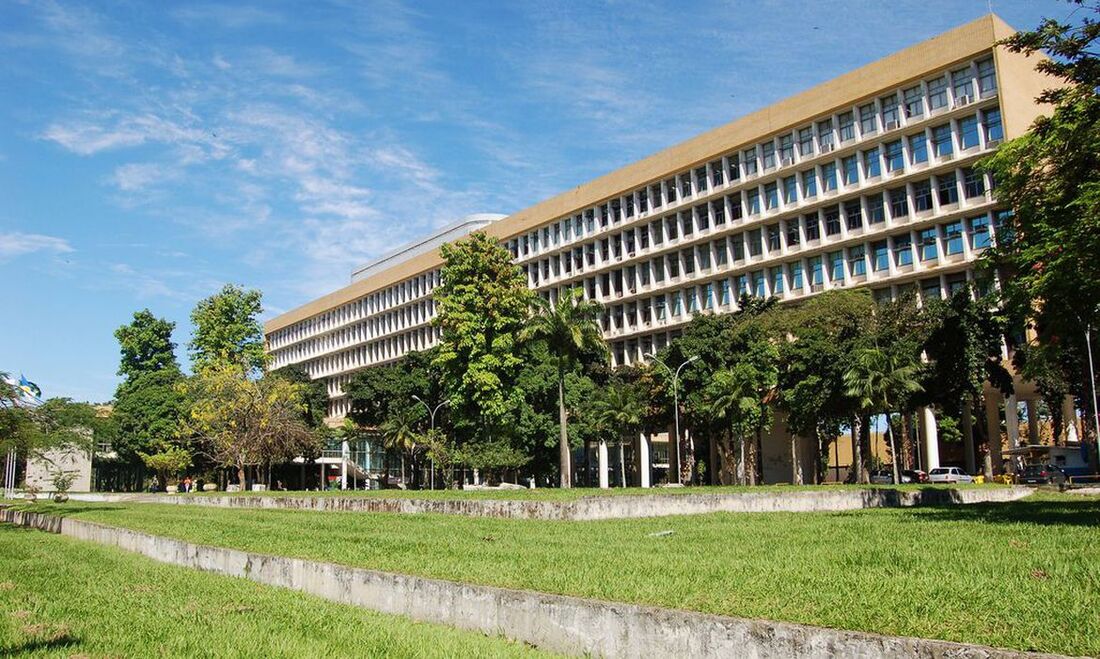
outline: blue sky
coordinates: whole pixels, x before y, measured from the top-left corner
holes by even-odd
[[[50,395],[104,402],[114,394],[118,354],[112,331],[142,307],[175,321],[183,363],[193,303],[231,281],[264,291],[267,318],[347,283],[351,268],[413,237],[468,213],[513,211],[985,13],[987,0],[862,2],[444,2],[182,3],[0,1],[0,279],[0,370],[24,373]],[[1053,0],[994,0],[992,9],[1017,28],[1034,26],[1043,15],[1066,17],[1071,8]]]

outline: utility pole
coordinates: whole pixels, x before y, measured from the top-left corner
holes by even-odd
[[[437,411],[448,404],[446,400],[440,403],[433,408],[431,407],[417,395],[413,395],[412,398],[424,406],[429,413],[430,417],[430,432],[434,435],[435,423],[435,416]],[[434,458],[430,458],[430,489],[434,490]]]
[[[653,353],[644,353],[644,356],[649,358],[664,368],[671,378],[674,398],[674,407],[675,445],[677,461],[676,467],[676,481],[679,485],[683,483],[681,472],[681,460],[679,443],[681,435],[679,422],[678,403],[678,386],[680,371],[689,364],[697,360],[699,356],[692,356],[679,365],[675,372],[663,362]]]

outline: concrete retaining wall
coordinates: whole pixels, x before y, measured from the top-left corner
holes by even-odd
[[[182,541],[78,520],[10,510],[0,510],[0,521],[41,529],[142,554],[156,560],[307,592],[335,601],[408,617],[506,637],[560,653],[609,657],[664,657],[669,656],[771,658],[866,658],[877,657],[939,659],[1017,659],[1055,656],[1026,653],[940,641],[835,630],[803,625],[744,619],[465,584],[192,544]]]
[[[1026,496],[1033,491],[1025,487],[929,488],[905,488],[825,489],[749,492],[586,496],[572,501],[538,501],[518,499],[441,499],[398,497],[224,495],[216,496],[170,495],[102,495],[95,499],[73,496],[85,500],[143,502],[242,508],[272,508],[300,510],[404,513],[435,513],[522,519],[569,520],[592,520],[700,514],[719,512],[804,512],[856,510],[868,508],[963,504],[1012,501]]]

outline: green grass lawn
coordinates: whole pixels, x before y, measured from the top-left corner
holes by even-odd
[[[194,496],[305,497],[392,498],[434,499],[439,500],[478,499],[496,499],[548,501],[571,501],[589,497],[614,496],[639,496],[781,492],[881,488],[913,489],[933,487],[978,488],[1005,487],[997,484],[976,485],[972,484],[940,485],[918,484],[886,485],[869,485],[826,484],[821,485],[710,486],[641,488],[637,487],[600,489],[594,488],[556,488],[481,490],[410,490],[390,489],[382,490],[238,492],[234,493],[219,492],[195,493]]]
[[[186,657],[419,656],[535,656],[538,652],[517,643],[333,603],[309,595],[159,563],[121,551],[40,532],[0,525],[0,657],[175,656]]]
[[[824,513],[725,514],[587,522],[512,520],[456,516],[329,513],[139,504],[38,504],[37,509],[208,544],[460,581],[725,614],[1071,654],[1100,654],[1100,498],[1042,494],[1015,503]],[[672,535],[650,536],[667,529]]]

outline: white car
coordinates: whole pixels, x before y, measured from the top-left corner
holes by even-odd
[[[957,467],[939,467],[931,469],[928,479],[930,483],[972,483],[974,479],[962,469]]]

